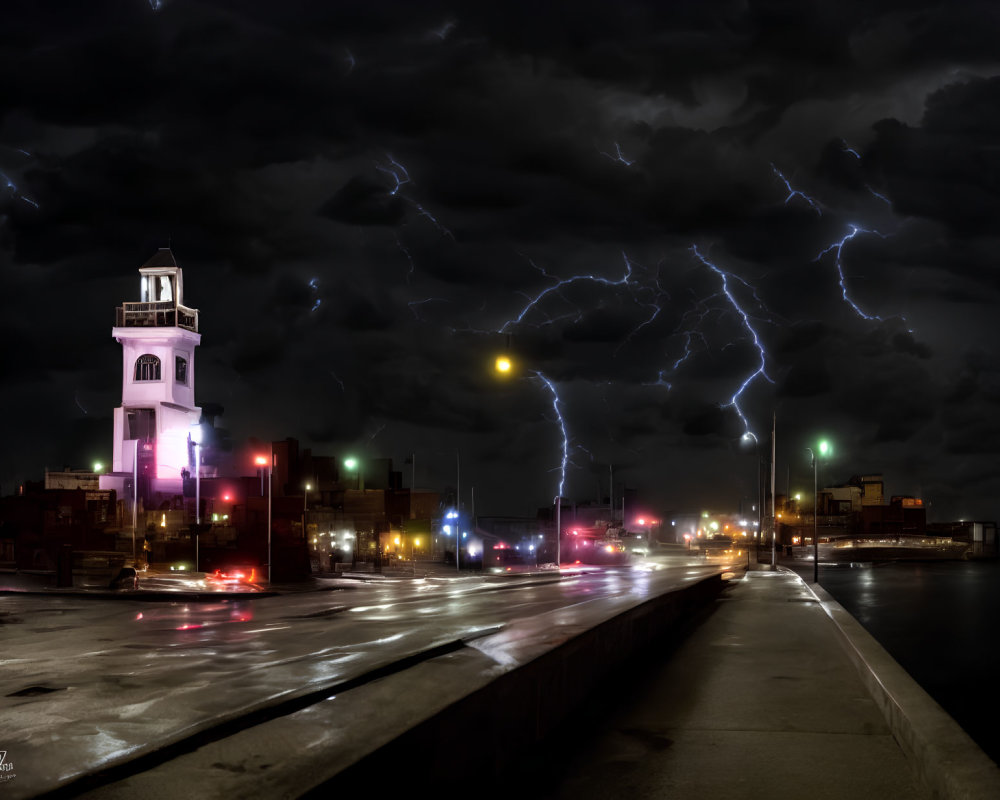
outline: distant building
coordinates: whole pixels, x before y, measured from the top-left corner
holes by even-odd
[[[52,471],[45,469],[44,486],[45,490],[62,489],[81,489],[95,491],[99,489],[99,473],[87,470],[76,470],[68,468],[61,471]]]
[[[853,476],[847,483],[857,486],[861,489],[861,506],[876,506],[883,505],[884,501],[884,483],[882,474],[871,474],[867,475]]]

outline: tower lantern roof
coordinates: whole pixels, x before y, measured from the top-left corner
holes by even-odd
[[[178,266],[171,249],[168,247],[163,248],[159,248],[157,252],[144,263],[141,268],[172,267],[176,268]]]
[[[140,268],[140,300],[135,302],[125,302],[116,309],[116,328],[151,327],[179,327],[198,333],[198,310],[183,305],[183,274],[170,248],[159,248]]]

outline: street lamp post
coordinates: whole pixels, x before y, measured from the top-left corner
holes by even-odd
[[[742,440],[748,442],[753,442],[755,459],[757,467],[756,481],[757,499],[756,509],[758,522],[756,526],[757,530],[753,532],[752,539],[752,543],[755,556],[757,556],[758,540],[758,532],[762,530],[763,513],[761,504],[763,495],[762,488],[761,462],[758,438],[750,430],[743,434]],[[747,552],[747,562],[748,570],[750,567],[750,548],[748,545]],[[687,541],[690,549],[690,540]]]
[[[349,471],[356,472],[357,487],[360,491],[360,468],[358,460],[354,456],[349,456],[343,460],[343,466]],[[352,558],[352,570],[354,566],[354,563],[358,561],[360,554],[360,536],[355,536]],[[357,519],[355,519],[355,533],[358,534],[359,530],[357,524]]]
[[[460,496],[461,477],[460,462],[460,454],[456,449],[456,496],[455,500],[456,510],[456,548],[455,552],[456,566],[456,572],[460,572],[461,527]]]
[[[815,453],[812,448],[807,447],[806,450],[810,453],[814,474],[814,534],[813,538],[814,560],[814,569],[813,582],[818,584],[818,460]],[[825,440],[818,443],[818,448],[820,455],[827,455],[831,449],[829,443]]]
[[[556,496],[555,500],[556,510],[556,564],[558,570],[561,564],[561,494]]]
[[[268,583],[271,583],[273,567],[272,562],[272,481],[273,455],[273,443],[271,449],[270,457],[258,456],[255,459],[255,463],[259,466],[267,468],[268,490],[267,536],[267,575]]]
[[[195,572],[200,571],[199,560],[199,547],[201,516],[200,515],[200,451],[202,440],[202,430],[199,423],[192,426],[190,434],[191,440],[194,447],[195,458],[196,514],[195,541]]]
[[[776,412],[772,418],[771,453],[771,478],[770,482],[771,504],[771,509],[770,522],[772,545],[771,562],[771,570],[776,569],[776,542],[777,528],[776,523],[777,519],[776,504],[775,470],[776,452]]]
[[[307,533],[307,511],[308,493],[312,487],[310,483],[306,483],[304,486],[304,497],[303,516],[302,527],[304,540],[308,540]]]

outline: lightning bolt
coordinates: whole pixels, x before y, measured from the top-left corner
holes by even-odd
[[[883,321],[882,316],[866,314],[851,298],[848,292],[843,268],[842,253],[844,246],[860,234],[874,234],[885,240],[886,236],[874,230],[866,229],[852,223],[848,225],[851,231],[838,241],[832,243],[814,258],[814,262],[818,262],[828,253],[832,251],[836,253],[835,263],[837,271],[843,299],[855,312],[860,317],[869,321]]]
[[[567,466],[569,462],[569,437],[566,424],[561,409],[561,400],[553,382],[541,372],[536,371],[534,375],[546,386],[551,396],[553,409],[557,418],[562,437],[562,453],[560,465],[560,477],[558,487],[558,497],[562,497],[564,493]]]
[[[407,282],[408,284],[415,270],[415,264],[409,251],[402,243],[398,235],[396,238],[396,243],[399,250],[403,252],[407,258],[410,267],[407,276]]]
[[[735,279],[746,286],[750,286],[746,281],[721,269],[703,256],[695,244],[690,249],[702,264],[719,276],[722,286],[722,292],[740,317],[758,352],[759,362],[757,369],[750,373],[734,393],[725,407],[732,407],[744,424],[745,433],[751,433],[750,424],[740,405],[741,397],[748,387],[758,378],[762,377],[769,382],[774,382],[766,373],[766,353],[759,336],[751,321],[749,314],[744,309],[732,292],[729,286],[730,278]]]
[[[694,330],[689,330],[684,333],[685,342],[684,347],[684,352],[677,358],[672,366],[674,373],[684,363],[690,358],[693,352],[691,349],[691,339],[696,336],[701,339],[706,348],[709,346],[704,336],[700,331]]]
[[[410,175],[406,167],[394,159],[391,155],[386,154],[389,162],[387,166],[376,161],[375,166],[377,170],[391,177],[394,184],[389,192],[389,196],[396,196],[405,185],[411,183]],[[399,195],[405,200],[415,207],[420,215],[428,219],[442,234],[454,239],[452,232],[439,222],[436,217],[419,203],[403,195]]]
[[[389,161],[389,166],[383,166],[380,162],[376,162],[375,166],[377,170],[392,177],[395,184],[389,192],[390,196],[395,196],[404,185],[410,182],[409,174],[405,167],[394,160],[392,156],[387,154]]]
[[[882,201],[891,208],[892,204],[891,200],[874,189],[870,185],[866,184],[865,187],[874,197]]]
[[[845,141],[842,140],[842,146],[841,151],[850,154],[860,161],[861,155]]]
[[[443,235],[445,235],[454,240],[454,236],[450,230],[444,226],[428,211],[420,204],[413,202],[414,205],[418,211],[418,213],[428,219],[438,230]]]
[[[4,173],[0,171],[0,180],[2,180],[5,188],[11,197],[22,201],[32,206],[38,210],[39,204],[23,194],[19,193],[17,184],[8,176]]]
[[[793,188],[789,181],[781,171],[771,162],[772,170],[784,184],[788,192],[784,202],[786,205],[796,197],[800,197],[807,202],[812,209],[821,217],[822,213],[820,206],[814,199],[802,192]]]
[[[450,33],[455,27],[455,22],[448,20],[438,29],[431,30],[431,34],[443,41],[447,38]]]
[[[518,325],[550,295],[558,294],[561,289],[579,282],[592,282],[601,284],[611,287],[630,286],[632,277],[632,264],[624,252],[622,254],[625,264],[625,270],[623,275],[618,281],[592,274],[578,275],[563,279],[557,278],[535,264],[532,260],[528,259],[529,263],[546,277],[555,281],[552,285],[545,288],[533,296],[528,296],[528,301],[516,317],[509,319],[499,328],[498,333],[507,333],[509,328]],[[580,311],[575,315],[579,317]]]
[[[447,303],[448,301],[443,298],[426,298],[422,300],[409,301],[408,306],[416,319],[421,322],[425,322],[417,312],[416,308],[419,306],[435,302]]]
[[[614,156],[604,151],[599,151],[601,155],[606,157],[615,162],[623,164],[625,166],[630,166],[635,163],[635,160],[629,160],[624,157],[618,142],[615,142],[616,155]]]
[[[314,277],[309,282],[309,286],[312,290],[314,295],[316,295],[314,304],[311,309],[311,312],[315,312],[320,306],[322,302],[322,298],[318,295],[319,289],[319,279]]]

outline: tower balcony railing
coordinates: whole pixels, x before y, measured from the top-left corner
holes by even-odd
[[[198,310],[167,301],[165,302],[125,302],[120,306],[116,308],[116,327],[180,327],[194,332],[198,332]]]

